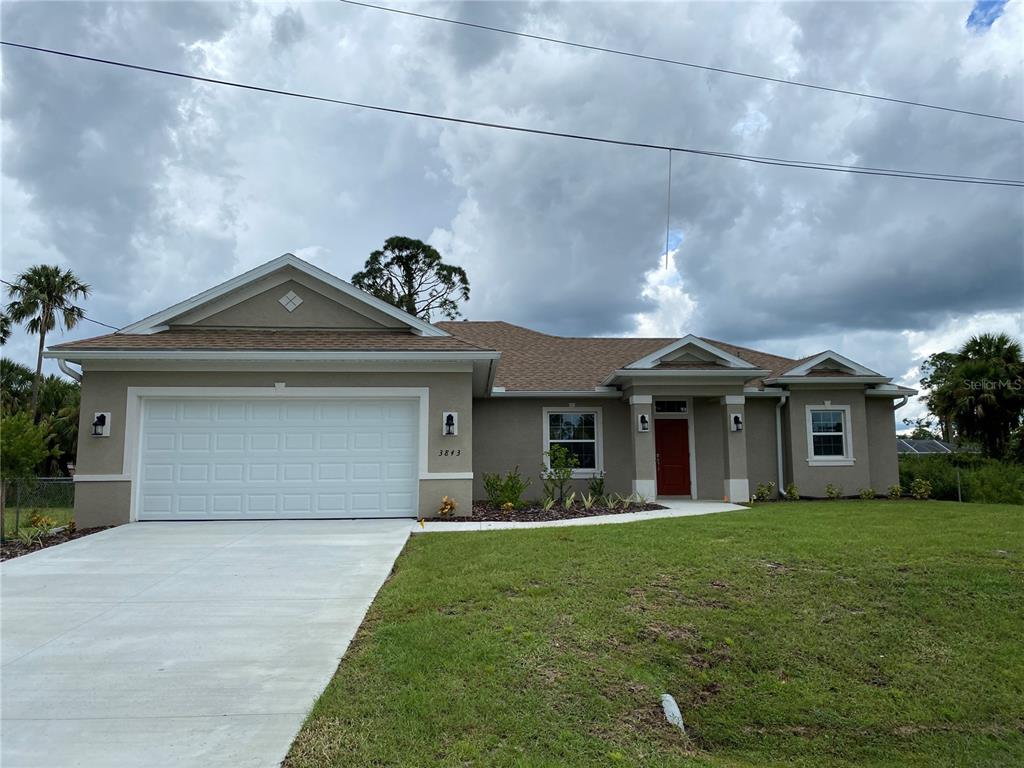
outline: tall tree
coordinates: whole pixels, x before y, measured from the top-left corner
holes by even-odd
[[[59,266],[36,265],[23,272],[9,289],[11,301],[7,308],[7,313],[14,322],[23,323],[29,332],[39,335],[37,361],[31,399],[31,415],[36,416],[40,382],[42,377],[42,365],[46,334],[55,329],[60,322],[65,330],[71,330],[84,316],[84,311],[71,303],[75,300],[87,298],[91,287],[84,283],[70,270],[61,270]]]
[[[5,313],[0,312],[0,345],[6,344],[11,334],[11,325],[12,325],[10,317]]]
[[[955,396],[950,381],[959,359],[958,353],[938,352],[925,359],[921,366],[921,386],[928,392],[924,399],[931,413],[936,416],[940,429],[942,439],[948,442],[954,442],[954,427],[953,416],[956,410]]]
[[[420,240],[398,236],[387,239],[382,249],[372,252],[363,270],[353,275],[351,283],[356,287],[405,311],[429,322],[435,312],[451,320],[459,316],[458,300],[467,301],[470,294],[468,277],[461,267],[445,264],[436,249]]]
[[[27,366],[4,357],[0,361],[0,412],[6,415],[22,410],[27,410],[30,398],[33,375],[32,370]]]
[[[927,400],[929,407],[943,422],[952,424],[959,438],[978,442],[987,456],[1002,458],[1007,454],[1012,434],[1021,427],[1024,416],[1024,361],[1021,344],[1004,333],[979,335],[971,338],[954,354],[933,355],[922,385],[929,389]]]

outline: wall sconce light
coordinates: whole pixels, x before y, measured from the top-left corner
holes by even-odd
[[[95,412],[92,424],[92,436],[97,437],[110,437],[110,428],[111,414],[108,412]]]
[[[650,431],[650,420],[647,414],[638,414],[638,432],[642,433],[646,433]]]
[[[443,412],[443,436],[457,436],[458,432],[458,412]]]
[[[731,414],[731,431],[738,432],[743,431],[743,417],[739,414]]]

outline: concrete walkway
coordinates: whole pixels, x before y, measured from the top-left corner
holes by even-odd
[[[316,697],[322,692],[409,535],[409,520],[355,521],[185,522],[128,524],[6,562],[0,568],[2,638],[0,678],[2,710],[0,764],[5,768],[170,768],[233,768],[278,766]]]
[[[721,512],[745,510],[749,507],[723,502],[697,501],[686,499],[660,499],[656,502],[667,509],[604,515],[564,520],[527,522],[493,522],[482,521],[434,522],[427,520],[422,527],[417,522],[413,527],[413,533],[455,532],[522,529],[610,524],[619,524],[656,519],[703,515]]]

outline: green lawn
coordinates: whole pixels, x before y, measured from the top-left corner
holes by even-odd
[[[30,521],[34,514],[38,513],[54,520],[58,526],[64,526],[73,520],[73,507],[47,507],[21,508],[20,513],[11,507],[4,509],[3,522],[3,529],[5,537],[13,537],[16,532],[16,525],[22,529],[30,527]]]
[[[744,512],[610,526],[413,536],[337,673],[297,738],[285,763],[288,768],[382,766],[1007,766],[1024,764],[1024,507],[926,502],[848,502],[767,504]],[[687,739],[664,723],[657,698],[664,691],[676,696],[691,730]]]

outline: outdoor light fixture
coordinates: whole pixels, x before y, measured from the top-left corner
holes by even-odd
[[[649,417],[645,414],[639,414],[638,419],[638,432],[645,433],[650,431],[650,422]]]
[[[443,412],[443,436],[457,436],[458,432],[457,419],[458,415],[457,412]]]
[[[97,437],[106,437],[110,436],[110,412],[95,412],[92,424],[92,436]]]
[[[741,414],[732,414],[731,419],[731,431],[739,432],[743,430],[743,420]]]

